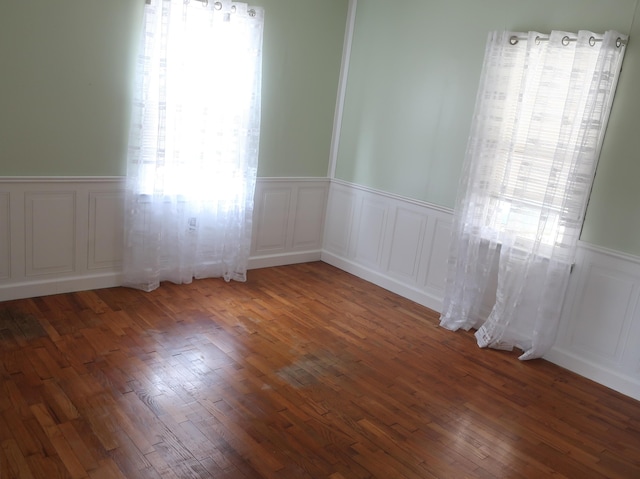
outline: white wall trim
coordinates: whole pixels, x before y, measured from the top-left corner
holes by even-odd
[[[254,223],[249,265],[251,269],[320,260],[326,205],[330,182],[327,178],[306,178],[259,178],[256,185],[254,214],[253,219]]]
[[[351,52],[355,27],[357,7],[357,0],[349,0],[347,19],[347,23],[345,29],[341,66],[335,110],[331,144],[330,149],[330,159],[328,173],[328,178],[334,178],[336,169],[343,115],[348,79]]]
[[[250,269],[321,260],[437,311],[441,311],[452,220],[452,210],[342,181],[323,178],[257,178]],[[70,177],[50,178],[11,178],[0,178],[0,301],[68,292],[117,286],[121,284],[122,246],[120,242],[124,199],[124,181],[123,177],[87,178]],[[640,399],[640,258],[580,241],[555,345],[545,358],[559,365],[629,396]]]
[[[583,241],[579,241],[579,248],[601,254],[640,266],[640,257],[629,254],[600,246],[596,245]]]
[[[428,308],[438,312],[442,310],[442,298],[436,294],[430,293],[412,285],[400,281],[385,275],[380,272],[361,265],[354,261],[346,259],[326,251],[322,251],[321,260],[342,270],[352,274],[394,293],[411,300]]]
[[[279,183],[285,182],[286,183],[322,183],[328,186],[330,182],[330,179],[325,177],[258,177],[256,182],[260,184]]]
[[[103,177],[67,177],[0,177],[0,301],[91,289],[119,286],[122,282],[122,250],[125,178],[117,176]],[[320,260],[321,254],[325,209],[330,179],[313,177],[283,178],[257,178],[253,225],[254,233],[249,262],[249,269]]]
[[[295,252],[289,253],[259,256],[251,256],[249,260],[248,270],[256,269],[294,264],[313,262],[321,260],[321,250],[317,250],[313,251],[308,251],[299,253]]]
[[[411,198],[400,195],[353,183],[343,180],[334,178],[330,180],[332,184],[339,185],[352,189],[370,193],[378,196],[395,200],[405,203],[414,205],[436,211],[446,214],[453,215],[454,211],[453,209],[424,201]]]
[[[0,258],[9,258],[8,274],[0,274],[0,301],[58,293],[115,286],[120,284],[121,261],[122,203],[124,197],[123,178],[116,177],[0,177],[0,189],[8,214],[0,215],[0,225],[0,231],[9,231],[8,239],[0,238]]]
[[[640,400],[640,258],[587,243],[579,242],[575,268],[572,274],[555,343],[552,349],[545,355],[546,359],[606,386]]]
[[[0,302],[4,301],[45,296],[55,294],[107,288],[120,286],[122,283],[122,276],[121,272],[108,272],[100,274],[87,274],[64,277],[51,278],[20,282],[13,283],[4,285],[0,285]]]
[[[332,180],[328,201],[322,257],[324,261],[439,312],[442,308],[450,232],[453,215],[451,210],[338,180]],[[550,361],[622,393],[640,400],[640,258],[579,241],[575,267],[571,276],[555,346],[544,358]]]
[[[437,311],[441,311],[452,214],[449,210],[419,201],[338,180],[332,180],[330,189],[325,222],[322,260],[326,262]]]
[[[586,358],[584,356],[566,351],[559,347],[555,346],[545,355],[544,359],[564,368],[605,386],[635,399],[640,400],[640,382],[638,377],[629,375],[614,369],[610,368]]]
[[[124,183],[126,177],[118,176],[25,176],[0,176],[0,184],[5,183],[9,184],[14,183],[45,183],[49,184],[70,183],[107,183],[120,182]]]

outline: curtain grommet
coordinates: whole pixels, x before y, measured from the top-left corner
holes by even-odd
[[[589,39],[589,45],[591,46],[595,46],[596,40],[594,36],[591,36]]]
[[[562,45],[566,46],[569,45],[570,41],[570,37],[568,36],[564,36],[562,39]]]
[[[215,2],[214,5],[215,10],[221,10],[222,8],[222,3],[218,1],[219,2]]]
[[[518,39],[516,35],[510,37],[509,42],[512,45],[516,45],[518,43]]]

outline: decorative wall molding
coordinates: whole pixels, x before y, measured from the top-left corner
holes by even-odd
[[[124,177],[0,177],[0,301],[66,292],[117,286],[121,284],[123,223]],[[330,180],[323,178],[257,178],[254,217],[254,233],[249,268],[255,268],[320,260],[325,210]]]
[[[441,312],[453,211],[340,181],[333,180],[329,193],[322,260],[437,311]],[[640,258],[580,242],[575,267],[571,277],[556,343],[545,359],[632,397],[640,400]]]
[[[545,358],[557,364],[632,397],[640,400],[640,258],[635,257],[581,242],[565,303],[561,322],[554,346]]]
[[[258,178],[256,189],[252,245],[249,268],[257,268],[322,260],[437,311],[442,309],[452,215],[451,210],[340,181],[323,178]],[[122,178],[0,178],[0,301],[59,293],[116,286],[121,284],[124,183]],[[640,400],[640,258],[580,242],[575,268],[572,274],[556,343],[545,359]]]
[[[342,54],[341,65],[338,87],[338,91],[335,109],[330,152],[330,158],[328,170],[328,177],[334,179],[336,170],[340,136],[342,125],[344,106],[345,101],[349,71],[350,59],[355,28],[357,5],[357,0],[349,0]]]
[[[328,202],[322,256],[322,260],[435,310],[441,311],[452,214],[450,210],[340,181],[335,179],[331,185]]]
[[[329,188],[329,180],[325,178],[259,178],[256,186],[252,243],[249,265],[250,269],[275,266],[320,260],[321,255],[325,210]]]
[[[120,284],[122,237],[121,213],[124,195],[121,177],[88,178],[68,177],[1,177],[0,182],[0,301],[28,297],[80,290],[115,286]],[[106,203],[113,214],[105,216]],[[96,254],[100,255],[101,261],[96,261]]]

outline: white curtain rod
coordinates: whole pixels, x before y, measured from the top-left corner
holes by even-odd
[[[509,38],[510,45],[514,45],[521,41],[527,41],[529,37],[519,37],[514,35]],[[563,45],[567,45],[571,42],[577,41],[577,38],[573,38],[568,36],[563,36],[562,41]],[[536,36],[535,40],[537,44],[543,41],[548,41],[550,36]],[[600,42],[603,40],[592,36],[591,36],[589,40],[589,45],[594,46],[596,42]],[[616,46],[619,47],[627,43],[619,37],[618,37],[616,41]]]
[[[217,1],[214,4],[214,8],[217,10],[221,10],[223,6],[221,2]],[[251,17],[255,17],[256,13],[255,9],[251,8],[248,12]],[[206,6],[209,4],[209,0],[194,0],[205,4],[203,5]],[[235,13],[236,9],[236,5],[232,5],[231,10],[232,13]],[[147,5],[151,4],[151,0],[144,0]],[[190,0],[184,0],[184,3],[189,3]]]
[[[222,8],[222,4],[219,2],[215,2],[215,6],[218,10]],[[208,5],[209,1],[210,0],[194,0],[196,1],[204,3],[206,5]],[[146,5],[151,3],[151,0],[145,0]],[[186,2],[184,3],[188,3],[191,0],[183,0]]]

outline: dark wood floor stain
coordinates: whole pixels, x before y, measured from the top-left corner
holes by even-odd
[[[247,284],[203,279],[188,285],[165,284],[150,294],[119,287],[0,303],[0,478],[298,478],[640,478],[640,403],[544,361],[518,362],[517,354],[477,349],[472,333],[453,333],[437,327],[438,314],[325,264],[313,263],[250,271]]]

